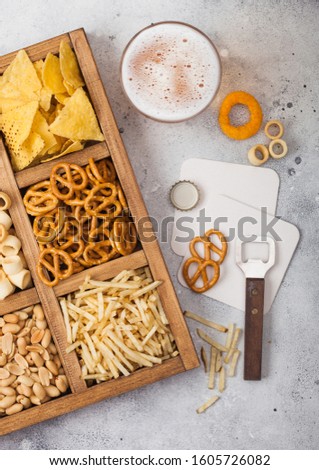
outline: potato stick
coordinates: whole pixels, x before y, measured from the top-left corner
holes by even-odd
[[[203,364],[205,373],[209,372],[208,371],[208,361],[206,351],[204,347],[201,347],[201,352],[200,350],[201,357]]]
[[[237,344],[241,330],[240,328],[236,328],[232,342],[229,350],[228,351],[224,360],[225,363],[228,364],[234,352],[237,348]]]
[[[163,283],[161,282],[163,281],[155,281],[150,284],[149,284],[135,292],[131,295],[131,299],[136,299],[142,295],[143,295],[151,290],[152,290],[156,288]]]
[[[213,346],[217,349],[224,352],[227,352],[227,348],[214,340],[209,336],[202,330],[198,328],[196,330],[199,337],[212,346]]]
[[[104,344],[103,344],[99,342],[96,345],[96,346],[101,352],[104,358],[106,363],[114,378],[117,378],[119,375],[118,371],[112,360],[114,356],[113,355]]]
[[[66,348],[66,352],[69,353],[74,350],[78,347],[80,346],[81,342],[82,341],[77,341],[75,342]]]
[[[233,336],[234,330],[235,325],[232,323],[228,325],[228,332],[226,342],[226,347],[228,350],[230,349]]]
[[[198,322],[209,327],[224,333],[228,331],[228,329],[224,326],[208,320],[204,318],[203,317],[189,311],[186,311],[184,315],[188,318],[189,318]]]
[[[91,374],[83,376],[82,374],[82,379],[86,380],[95,379],[105,379],[109,377],[109,374],[107,373],[103,374],[99,373],[100,374]]]
[[[222,353],[219,351],[218,351],[216,359],[216,364],[215,368],[216,372],[220,372],[222,365]]]
[[[104,356],[103,351],[105,354],[116,367],[121,371],[123,375],[127,376],[129,375],[129,371],[123,366],[110,349],[104,344],[100,342],[96,344],[98,345],[97,346]]]
[[[219,373],[218,391],[221,393],[224,391],[225,387],[225,368],[222,366]]]
[[[107,289],[109,288],[126,289],[135,289],[139,287],[141,283],[134,281],[123,282],[105,281],[98,281],[92,280],[91,279],[90,284],[95,287],[99,287]],[[92,289],[95,290],[97,289]]]
[[[196,410],[197,413],[200,414],[204,412],[211,406],[221,397],[215,395],[212,397],[205,403]]]
[[[129,370],[133,371],[134,369],[134,367],[132,365],[124,356],[114,343],[108,338],[104,338],[103,341],[109,348],[113,350],[114,354],[124,363]]]
[[[102,321],[104,313],[104,304],[103,295],[100,291],[97,295],[98,305],[98,320],[99,322]]]
[[[140,299],[135,299],[134,301],[137,307],[140,314],[140,317],[145,326],[148,326],[148,324],[147,320],[145,316],[144,310],[139,300]]]
[[[67,305],[65,299],[62,299],[60,303],[64,319],[66,330],[67,338],[67,342],[70,344],[72,344],[72,339],[71,326],[70,326],[68,310]]]
[[[233,377],[235,375],[236,369],[237,364],[240,353],[241,352],[237,349],[236,349],[233,354],[233,355],[229,369],[228,374],[229,377]]]
[[[87,331],[84,331],[84,337],[86,341],[88,347],[94,360],[97,361],[97,353],[91,338]]]
[[[90,321],[96,322],[96,318],[83,309],[75,306],[75,305],[70,302],[67,303],[69,309],[74,311],[80,315],[84,317]]]
[[[79,325],[79,322],[78,321],[73,324],[71,329],[72,333],[72,341],[74,342],[76,341],[77,333]]]
[[[125,333],[131,341],[132,343],[138,351],[142,352],[143,351],[143,347],[141,346],[139,342],[130,331],[126,330]]]
[[[145,345],[150,340],[157,330],[158,326],[159,325],[154,325],[145,338],[143,339],[142,344],[143,345]]]
[[[179,351],[177,350],[176,350],[170,355],[173,357],[175,357],[179,355]],[[162,359],[163,361],[163,358]]]
[[[107,334],[116,345],[121,349],[130,357],[136,362],[143,365],[147,366],[151,366],[152,364],[148,361],[146,360],[137,353],[128,348],[120,339],[116,337],[116,336],[113,332],[109,331],[108,330]]]
[[[208,388],[210,389],[214,389],[215,376],[216,358],[217,354],[217,350],[212,346],[211,345],[210,358],[210,364],[209,377]]]
[[[141,356],[146,359],[153,363],[161,364],[162,362],[161,358],[155,357],[144,353],[140,353]]]

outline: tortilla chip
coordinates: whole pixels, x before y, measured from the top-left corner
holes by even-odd
[[[48,53],[45,60],[43,68],[42,76],[44,85],[53,94],[67,92],[63,84],[63,78],[60,67],[60,62],[59,58],[51,53]]]
[[[65,105],[67,100],[70,98],[69,94],[65,93],[58,93],[60,94],[55,94],[55,97],[57,101],[61,104]]]
[[[75,141],[88,140],[103,141],[104,137],[100,130],[96,116],[88,97],[82,88],[78,88],[68,101],[49,128],[52,133]]]
[[[12,83],[3,81],[0,86],[0,112],[5,113],[16,107],[22,106],[30,101],[26,95],[22,94],[20,90],[15,87]]]
[[[7,145],[11,151],[18,153],[21,145],[23,144],[30,134],[34,118],[38,108],[38,101],[31,101],[31,102],[0,115],[0,128],[4,133]]]
[[[43,70],[44,62],[43,60],[39,60],[35,62],[34,61],[33,65],[37,73],[37,75],[40,81],[41,81],[42,87],[40,91],[40,103],[39,101],[40,106],[44,111],[48,111],[50,109],[51,103],[51,99],[52,95],[51,91],[46,88],[43,83],[42,74]]]
[[[41,161],[44,162],[50,161],[65,155],[76,151],[82,150],[84,147],[84,145],[79,141],[72,142],[71,140],[67,141],[68,145],[66,145],[66,147],[62,152],[57,155],[55,155],[52,157]]]
[[[74,93],[76,89],[75,87],[74,89],[74,87],[70,85],[64,80],[63,83],[66,89],[69,96],[72,96]]]
[[[75,89],[84,85],[85,84],[82,77],[78,64],[77,59],[69,44],[65,41],[61,41],[60,46],[59,54],[60,58],[60,65],[62,74],[65,81]]]
[[[35,69],[25,50],[20,50],[13,61],[5,71],[3,75],[3,82],[10,83],[25,96],[31,101],[39,99],[39,96],[42,85],[38,77]]]
[[[40,135],[40,136],[44,142],[44,146],[41,151],[40,154],[41,156],[45,155],[48,151],[50,149],[57,144],[57,141],[53,134],[49,131],[49,127],[47,121],[39,111],[37,111],[37,112],[34,119],[32,127],[32,131]]]
[[[39,158],[38,156],[43,148],[45,144],[40,135],[32,131],[29,136],[21,146],[19,147],[18,152],[11,152],[11,156],[12,164],[14,171],[19,171],[29,166],[33,163],[38,162]]]

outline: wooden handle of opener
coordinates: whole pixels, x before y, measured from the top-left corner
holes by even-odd
[[[244,363],[244,380],[261,380],[262,348],[263,322],[264,306],[264,279],[256,278],[246,278],[246,297],[245,320],[245,340]]]

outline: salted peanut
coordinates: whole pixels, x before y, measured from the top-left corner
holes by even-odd
[[[18,365],[13,363],[8,363],[6,367],[9,372],[14,375],[19,376],[24,374],[24,369],[22,368]]]
[[[43,366],[44,365],[44,361],[40,354],[36,352],[31,352],[30,354],[34,363],[38,368]]]
[[[1,353],[0,356],[0,367],[4,366],[7,362],[7,357],[5,353]]]
[[[2,330],[3,334],[9,333],[16,334],[19,332],[20,332],[20,326],[17,324],[6,323],[3,327]]]
[[[24,327],[18,334],[17,336],[19,337],[23,337],[29,334],[31,330],[32,329],[28,327]]]
[[[0,369],[0,379],[8,379],[6,378],[10,377],[10,373],[7,369],[1,368]]]
[[[61,392],[60,391],[57,387],[53,385],[49,385],[49,386],[44,387],[47,395],[52,398],[54,398],[60,396]]]
[[[14,323],[12,324],[18,323],[19,319],[19,316],[13,313],[9,313],[4,315],[3,318],[6,323]]]
[[[49,329],[45,329],[45,331],[42,339],[41,344],[45,349],[48,348],[49,345],[51,341],[51,334]]]
[[[19,320],[17,324],[19,325],[20,329],[20,330],[24,328],[26,323],[25,320]]]
[[[43,354],[44,350],[44,349],[40,344],[37,344],[33,345],[28,345],[26,348],[28,352],[36,352],[40,354]]]
[[[59,369],[55,363],[51,360],[47,361],[45,363],[46,368],[54,375],[57,376],[59,372]]]
[[[6,414],[10,416],[11,415],[15,414],[23,410],[23,405],[20,403],[16,403],[10,407],[6,409]]]
[[[30,400],[32,404],[37,405],[41,405],[41,402],[39,398],[34,395],[31,395]]]
[[[1,328],[5,325],[5,321],[4,321],[3,317],[0,317],[0,328]],[[0,265],[1,263],[1,257],[0,259]]]
[[[35,383],[32,389],[35,396],[39,398],[40,402],[41,401],[47,396],[46,391],[43,386],[39,383]]]
[[[57,350],[53,342],[51,342],[47,349],[48,349],[51,354],[55,355],[57,354]]]
[[[28,368],[28,364],[24,357],[21,354],[17,353],[14,356],[14,358],[16,362],[22,369],[26,369]]]
[[[16,392],[14,388],[12,387],[6,386],[8,387],[0,387],[0,394],[4,395],[5,396],[15,396],[16,394]]]
[[[16,347],[15,343],[13,343],[12,348],[10,353],[7,357],[8,362],[10,362],[13,358],[16,352]]]
[[[41,354],[44,360],[46,361],[50,360],[50,355],[48,351],[46,350],[48,349],[44,349],[43,353]]]
[[[11,374],[9,378],[0,380],[0,387],[4,387],[9,386],[15,382],[16,378],[16,376]]]
[[[34,381],[30,376],[22,375],[17,378],[17,381],[22,384],[27,386],[28,387],[32,387],[34,383]]]
[[[21,404],[22,404],[24,409],[27,409],[31,407],[31,402],[30,398],[23,395],[18,395],[17,398],[17,402]]]
[[[19,320],[27,320],[29,316],[27,312],[25,311],[20,311],[15,313],[18,314],[19,318]]]
[[[46,320],[36,320],[36,327],[40,330],[45,330],[47,328],[47,324]]]
[[[41,305],[39,304],[37,304],[37,305],[33,307],[33,313],[34,315],[37,320],[44,320],[45,318],[45,316]]]
[[[33,333],[32,334],[31,339],[31,343],[33,344],[40,343],[44,335],[44,330],[35,329]]]
[[[33,371],[33,373],[37,373],[38,371],[38,367],[34,366],[31,367],[31,366],[27,369],[30,371],[30,375]]]
[[[21,384],[17,386],[17,393],[21,394],[19,395],[25,395],[23,396],[30,397],[32,395],[32,391],[31,387],[29,387],[23,384]]]
[[[9,332],[5,334],[4,335],[2,338],[2,350],[4,354],[8,355],[11,353],[13,342],[13,336],[11,332]]]
[[[54,356],[53,360],[56,365],[59,370],[61,366],[61,361],[58,355],[57,355],[55,356]]]
[[[25,356],[29,353],[28,352],[26,348],[27,344],[25,338],[21,337],[22,338],[18,338],[16,342],[18,349],[19,354],[23,356]]]
[[[65,375],[61,375],[57,377],[56,376],[55,383],[56,387],[58,388],[61,393],[65,393],[67,391],[68,387],[68,381]]]
[[[26,321],[26,327],[30,328],[30,332],[31,330],[35,325],[35,323],[32,317],[30,319],[29,317]]]
[[[29,314],[30,314],[32,313],[34,308],[33,306],[28,306],[30,307],[24,307],[23,310],[25,312]]]
[[[51,376],[49,370],[44,367],[40,367],[39,369],[38,376],[39,374],[40,383],[44,386],[49,386],[50,384],[50,380]]]
[[[26,361],[28,362],[29,366],[33,366],[34,364],[33,357],[32,359],[31,353],[28,353],[25,357]]]
[[[0,408],[6,409],[13,405],[16,401],[16,395],[12,395],[14,396],[6,396],[1,400],[0,401]]]

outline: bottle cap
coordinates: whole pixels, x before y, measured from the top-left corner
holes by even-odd
[[[170,191],[170,199],[173,206],[180,210],[185,211],[189,210],[195,207],[199,200],[199,191],[195,184],[189,181],[179,181],[173,185]]]

